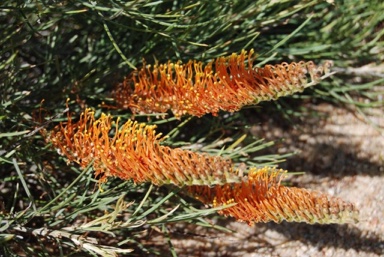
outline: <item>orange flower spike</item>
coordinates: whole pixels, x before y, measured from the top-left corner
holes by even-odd
[[[183,64],[179,62],[156,65],[152,67],[148,65],[139,70],[134,72],[122,83],[117,86],[115,99],[119,108],[129,108],[135,113],[142,112],[147,113],[172,111],[177,118],[186,114],[197,116],[201,116],[208,113],[217,114],[218,110],[231,111],[236,111],[246,105],[255,104],[261,101],[273,100],[279,97],[293,94],[315,84],[321,79],[320,75],[325,74],[323,78],[329,76],[329,62],[319,67],[315,66],[312,62],[286,63],[275,65],[267,65],[261,68],[253,67],[254,50],[248,52],[243,50],[239,55],[235,53],[227,57],[220,57],[204,66],[201,62],[193,61]],[[309,73],[311,81],[306,78]]]
[[[131,179],[137,183],[146,182],[151,182],[157,185],[171,183],[178,186],[191,185],[209,185],[239,182],[240,178],[233,171],[233,165],[230,160],[179,149],[173,149],[159,144],[163,139],[160,134],[156,134],[155,127],[142,124],[129,120],[119,128],[119,120],[116,121],[114,135],[110,136],[114,122],[110,115],[102,114],[100,118],[95,121],[94,114],[90,109],[86,109],[77,123],[72,123],[70,116],[67,123],[58,125],[45,140],[52,142],[53,146],[59,149],[61,154],[66,156],[69,161],[74,161],[84,167],[93,161],[93,165],[96,175],[102,181],[111,176],[119,177],[123,179]]]
[[[189,192],[205,204],[213,204],[214,207],[221,206],[225,206],[229,203],[236,203],[236,205],[219,211],[220,215],[231,216],[240,221],[244,221],[251,225],[256,222],[266,222],[270,221],[279,222],[286,220],[292,222],[320,223],[324,224],[333,223],[357,222],[358,211],[352,204],[333,197],[328,196],[315,192],[311,192],[304,189],[285,187],[280,185],[280,180],[286,171],[265,167],[260,169],[253,168],[249,171],[248,178],[239,184],[226,185],[222,186],[218,185],[212,188],[205,186],[194,186],[189,188]]]

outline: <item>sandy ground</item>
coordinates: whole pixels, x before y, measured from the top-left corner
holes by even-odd
[[[200,227],[186,226],[170,228],[172,241],[179,256],[243,256],[247,257],[266,256],[336,256],[344,257],[355,256],[384,256],[384,134],[365,122],[358,116],[343,109],[339,109],[327,104],[323,104],[312,107],[326,116],[322,118],[317,117],[305,118],[302,123],[292,128],[283,128],[273,120],[268,121],[265,125],[252,127],[251,131],[255,136],[273,140],[285,138],[283,142],[277,144],[275,150],[281,153],[298,150],[299,154],[289,159],[283,167],[289,170],[306,171],[305,175],[293,177],[290,181],[296,186],[317,190],[333,195],[354,203],[360,210],[360,220],[359,224],[335,225],[311,225],[299,223],[265,224],[257,224],[253,227],[231,220],[215,221],[221,225],[234,230],[233,234],[208,230]],[[371,120],[384,128],[384,119],[383,114],[379,111],[369,116]]]

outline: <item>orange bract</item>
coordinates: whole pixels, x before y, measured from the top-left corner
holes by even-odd
[[[208,113],[216,114],[221,110],[234,112],[246,105],[255,104],[261,101],[273,100],[279,97],[302,91],[306,87],[313,85],[319,80],[322,74],[328,75],[330,63],[326,63],[322,66],[316,67],[312,62],[286,63],[275,65],[267,65],[261,68],[253,67],[253,49],[248,53],[244,50],[239,54],[233,54],[228,57],[220,57],[204,66],[201,62],[190,61],[186,64],[168,62],[167,64],[153,65],[148,65],[139,70],[134,72],[123,82],[118,85],[115,92],[115,99],[119,108],[129,108],[135,113],[163,113],[171,110],[177,118],[186,114],[200,117]],[[307,78],[308,74],[311,79],[310,83]]]
[[[119,120],[113,122],[111,116],[103,114],[96,120],[92,111],[88,109],[82,113],[78,122],[74,123],[69,115],[67,123],[58,125],[47,137],[47,141],[52,142],[53,146],[70,161],[78,162],[83,168],[92,162],[96,175],[103,180],[110,176],[116,176],[122,179],[131,179],[137,182],[151,182],[156,185],[167,184],[174,184],[178,186],[189,185],[210,185],[236,182],[240,180],[233,169],[233,163],[227,159],[180,149],[174,149],[160,145],[161,140],[161,134],[156,134],[155,127],[139,123],[129,120],[119,128]],[[113,129],[114,136],[109,135]]]
[[[211,204],[215,207],[220,206],[225,206],[235,202],[235,205],[219,211],[220,214],[233,217],[240,221],[244,221],[251,225],[256,222],[270,222],[268,221],[280,222],[284,220],[291,222],[322,223],[323,224],[334,223],[357,222],[358,213],[355,207],[351,203],[345,202],[339,199],[315,192],[311,192],[304,189],[291,187],[287,187],[280,185],[280,178],[285,171],[267,167],[259,169],[250,169],[247,181],[235,184],[218,185],[214,187],[202,186],[195,186],[189,187],[189,192],[205,204]]]

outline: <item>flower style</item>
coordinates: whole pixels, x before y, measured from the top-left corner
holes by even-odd
[[[52,143],[59,153],[67,157],[69,161],[77,162],[84,168],[93,161],[96,176],[102,181],[110,176],[114,176],[127,180],[132,179],[135,183],[150,182],[156,185],[173,184],[180,187],[186,185],[209,185],[240,182],[238,177],[231,161],[227,159],[180,149],[174,149],[160,144],[163,139],[160,134],[156,134],[155,126],[142,124],[129,120],[119,128],[119,118],[115,123],[109,115],[103,114],[96,121],[93,110],[87,109],[81,114],[79,122],[73,123],[69,114],[67,124],[60,124],[46,137],[47,141]],[[114,136],[109,136],[113,128]]]
[[[274,65],[267,65],[261,68],[253,67],[254,51],[248,52],[244,50],[239,55],[235,53],[228,57],[220,57],[204,66],[201,62],[190,61],[186,64],[170,62],[154,66],[148,65],[133,73],[121,83],[116,86],[115,99],[119,108],[130,108],[133,113],[163,113],[171,110],[177,118],[186,114],[200,117],[208,113],[215,115],[221,110],[234,112],[246,105],[256,104],[261,101],[266,101],[299,92],[315,84],[321,79],[330,75],[329,70],[330,63],[326,62],[323,66],[316,67],[312,62],[285,63]],[[311,81],[307,81],[309,74]]]
[[[335,223],[358,222],[358,212],[352,204],[337,198],[299,188],[291,187],[287,187],[280,185],[281,178],[285,171],[269,167],[265,167],[260,169],[253,168],[249,172],[247,180],[235,184],[217,185],[215,187],[201,186],[195,186],[189,187],[189,192],[199,200],[206,204],[211,204],[215,207],[220,206],[225,206],[234,203],[236,204],[218,212],[226,216],[231,216],[240,221],[246,222],[250,225],[259,222],[264,222],[273,221],[278,223],[284,220],[291,222],[321,223],[322,224]]]

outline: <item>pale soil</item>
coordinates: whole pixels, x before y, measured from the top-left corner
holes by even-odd
[[[360,210],[360,220],[359,224],[335,225],[310,225],[301,223],[263,224],[257,224],[253,227],[231,220],[212,221],[234,230],[233,234],[209,230],[193,226],[170,227],[172,242],[179,256],[287,256],[333,256],[337,257],[362,256],[384,256],[384,134],[362,120],[360,116],[339,108],[326,104],[322,104],[314,107],[321,114],[325,114],[325,118],[304,116],[298,126],[283,129],[272,119],[261,126],[253,126],[251,131],[256,137],[274,140],[284,138],[285,140],[277,144],[275,150],[282,153],[298,150],[299,154],[289,159],[282,167],[290,170],[305,171],[305,175],[293,177],[290,181],[296,186],[317,190],[333,195],[354,203]],[[384,129],[384,118],[381,111],[377,111],[369,118]]]

